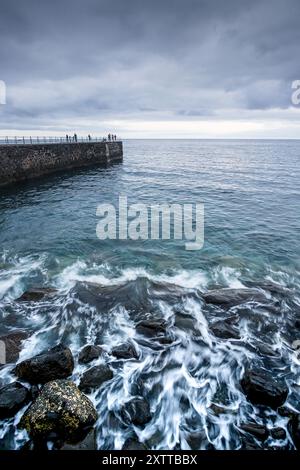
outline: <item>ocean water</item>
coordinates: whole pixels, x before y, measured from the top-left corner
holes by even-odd
[[[275,377],[284,377],[289,387],[288,406],[300,412],[300,362],[293,348],[293,342],[300,339],[300,330],[295,325],[300,316],[299,282],[300,278],[300,141],[131,140],[124,142],[124,162],[109,168],[92,168],[61,173],[13,187],[0,188],[0,335],[19,328],[28,330],[29,336],[20,355],[22,360],[62,341],[72,348],[75,358],[83,344],[94,343],[102,345],[106,354],[95,363],[106,361],[114,371],[114,378],[90,395],[99,413],[97,425],[98,449],[121,449],[127,437],[134,434],[151,449],[240,449],[248,442],[257,447],[294,447],[289,433],[280,441],[269,438],[263,443],[240,431],[240,423],[251,422],[287,429],[287,420],[270,408],[254,406],[247,401],[239,383],[248,364],[270,370]],[[96,235],[98,203],[117,203],[119,195],[128,196],[128,203],[205,203],[205,241],[203,250],[185,251],[184,241],[172,240],[99,240]],[[251,286],[259,289],[266,297],[266,303],[249,302],[229,308],[207,304],[201,296],[209,290],[223,287],[243,288]],[[123,404],[138,393],[150,403],[152,419],[144,428],[124,424],[120,412]],[[19,448],[28,439],[25,432],[15,429],[23,410],[16,417],[0,423],[0,448]],[[165,320],[171,340],[164,342],[142,337],[135,329],[138,322],[147,319]],[[54,298],[30,304],[15,301],[26,289],[36,286],[51,286],[58,290]],[[139,352],[139,360],[117,361],[111,354],[111,349],[130,338]],[[239,331],[240,339],[221,339],[212,332],[214,322],[232,318]],[[12,365],[0,369],[0,381],[5,384],[13,380]],[[83,367],[77,365],[72,379],[78,383]],[[267,346],[272,353],[267,354],[262,346]]]

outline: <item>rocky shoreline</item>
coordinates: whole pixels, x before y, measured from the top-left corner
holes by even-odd
[[[26,331],[16,330],[0,338],[7,345],[7,362],[15,365],[12,371],[17,380],[0,387],[0,419],[5,420],[13,417],[22,410],[25,410],[17,424],[18,429],[26,429],[29,438],[23,449],[49,448],[58,449],[93,449],[97,448],[95,424],[98,418],[98,413],[91,399],[85,395],[91,394],[113,379],[114,371],[105,361],[102,346],[98,344],[86,344],[74,357],[69,347],[60,343],[29,359],[18,362],[19,353],[22,348],[22,342],[29,336]],[[285,405],[289,391],[284,377],[278,373],[250,364],[245,369],[240,382],[240,389],[250,404],[270,408],[288,420],[287,429],[296,448],[300,450],[300,415]],[[143,428],[151,421],[154,411],[143,394],[143,384],[142,380],[136,384],[135,396],[129,399],[119,411],[118,419],[122,421],[122,426]],[[245,289],[220,289],[212,290],[202,296],[207,304],[229,308],[247,301],[265,302],[266,298],[263,291],[250,287]],[[270,435],[275,440],[285,440],[286,430],[280,427],[268,428],[264,425],[253,422],[245,422],[238,425],[241,434],[242,448],[256,448],[255,440],[265,442]],[[136,325],[136,332],[142,337],[141,342],[153,342],[163,345],[171,345],[174,339],[166,321],[153,318],[139,321]],[[223,321],[214,322],[211,329],[217,338],[236,340],[240,338],[234,317],[230,317]],[[139,361],[139,354],[133,342],[129,340],[112,348],[111,355],[120,361]],[[34,289],[23,294],[18,302],[35,302],[55,294],[55,289]],[[139,441],[133,430],[131,437],[126,439],[122,449],[147,449],[147,444]],[[71,379],[77,361],[82,367],[78,385]],[[226,408],[213,403],[210,408],[216,415],[226,414]]]

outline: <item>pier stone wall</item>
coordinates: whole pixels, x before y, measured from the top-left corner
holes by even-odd
[[[63,170],[94,165],[108,166],[116,162],[123,160],[123,149],[122,142],[81,142],[75,143],[58,143],[4,145],[0,145],[0,186],[22,181]]]

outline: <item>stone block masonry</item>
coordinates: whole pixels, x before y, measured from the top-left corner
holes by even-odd
[[[76,168],[95,165],[106,166],[123,160],[123,146],[121,141],[114,142],[81,142],[75,143],[71,142],[57,143],[29,144],[7,144],[0,145],[0,186],[2,186],[27,180],[59,171]]]

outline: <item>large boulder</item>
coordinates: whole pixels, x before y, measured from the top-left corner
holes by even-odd
[[[26,331],[21,330],[17,330],[8,333],[8,334],[0,336],[0,340],[5,344],[6,360],[6,364],[18,362],[17,361],[22,348],[22,342],[27,339],[29,335]]]
[[[90,393],[94,389],[99,387],[105,382],[113,378],[113,373],[109,366],[104,364],[100,364],[102,365],[95,366],[88,370],[82,375],[79,386],[79,389],[86,393]]]
[[[121,416],[124,422],[129,424],[131,423],[137,426],[142,426],[146,424],[150,421],[152,417],[151,415],[149,403],[145,399],[140,397],[136,397],[127,402],[124,406],[121,411]]]
[[[13,416],[24,406],[29,402],[30,398],[30,392],[26,387],[16,381],[5,386],[0,389],[0,419],[8,418]]]
[[[72,374],[74,367],[74,360],[70,349],[60,344],[60,345],[45,351],[38,355],[30,359],[24,361],[18,364],[17,365],[14,370],[15,375],[21,379],[33,384],[43,384],[53,380],[67,378]]]
[[[118,359],[138,359],[138,354],[135,347],[131,342],[126,342],[128,343],[121,344],[117,346],[112,349],[112,355],[116,357]]]
[[[34,440],[40,440],[55,436],[69,442],[77,442],[84,437],[95,423],[97,419],[97,413],[92,403],[77,387],[73,382],[66,380],[58,380],[47,383],[43,388],[39,396],[26,411],[22,417],[19,426],[22,429],[26,429],[30,436]]]
[[[242,388],[247,397],[252,404],[264,405],[276,409],[282,405],[286,400],[288,393],[288,389],[284,380],[275,377],[268,371],[260,369],[247,369],[241,382]]]
[[[81,349],[79,354],[78,361],[81,364],[86,364],[100,357],[103,352],[103,350],[100,346],[96,345],[86,345]]]
[[[52,288],[48,288],[44,287],[46,288],[32,288],[23,293],[17,300],[19,302],[34,302],[39,301],[47,297],[54,295],[57,291],[57,290]]]
[[[259,290],[251,288],[242,288],[238,289],[226,288],[222,288],[209,291],[203,294],[203,297],[206,302],[224,307],[229,308],[236,305],[242,304],[248,302],[255,302],[264,303],[266,302],[266,298],[263,292]]]

